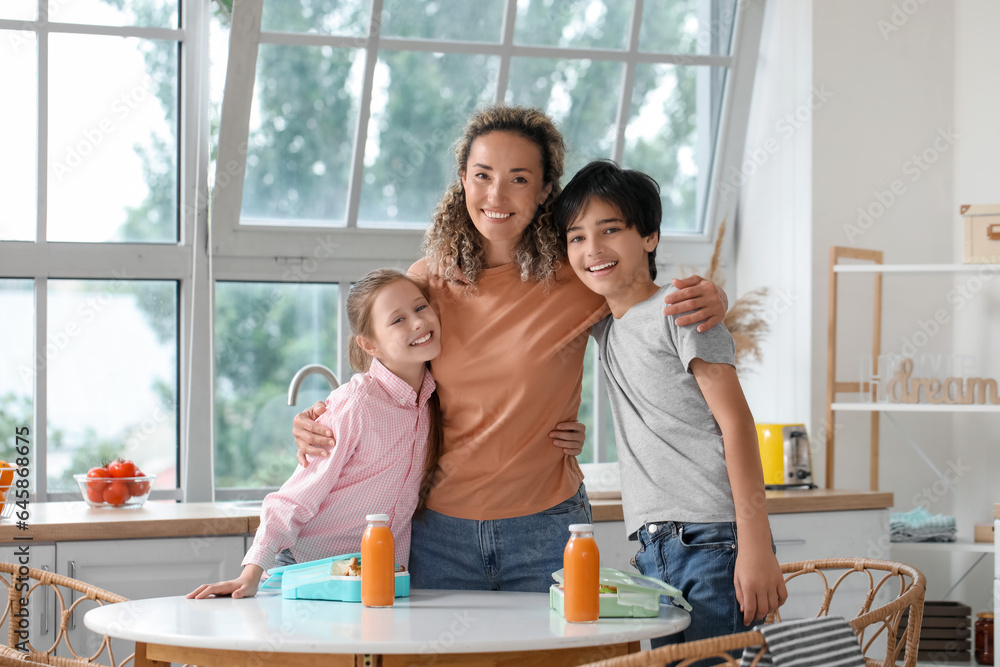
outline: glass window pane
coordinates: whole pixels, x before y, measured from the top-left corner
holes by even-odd
[[[566,60],[513,58],[506,101],[511,104],[536,106],[544,110],[556,123],[566,142],[567,150],[564,183],[588,161],[598,158],[612,157],[615,138],[615,127],[624,74],[624,63],[590,60]]]
[[[49,38],[49,119],[47,236],[50,241],[175,243],[178,238],[177,43],[90,35],[52,34]],[[114,71],[114,77],[101,74]]]
[[[8,98],[18,100],[17,104],[0,104],[0,144],[5,155],[18,158],[0,160],[0,201],[4,202],[0,214],[0,241],[9,240],[34,241],[36,236],[37,208],[37,38],[33,32],[0,31],[0,88]]]
[[[33,20],[37,18],[37,12],[38,4],[37,0],[4,0],[0,5],[0,18],[16,20]]]
[[[333,2],[329,0],[300,0],[293,2],[286,0],[266,0],[263,5],[262,18],[262,30],[302,33],[317,33],[334,35],[362,37],[368,35],[371,13],[370,8],[371,0],[341,0]]]
[[[78,23],[96,25],[178,28],[178,0],[74,0],[70,2],[63,0],[49,0],[49,20],[64,23]]]
[[[290,436],[293,417],[305,407],[328,396],[330,389],[321,375],[308,376],[299,390],[296,407],[286,405],[289,384],[297,369],[317,362],[335,370],[337,366],[338,286],[334,284],[254,283],[220,282],[216,284],[215,307],[215,481],[218,488],[278,486],[288,478],[296,465],[294,442]]]
[[[3,361],[0,366],[0,432],[4,434],[0,441],[0,459],[12,463],[16,457],[16,430],[28,426],[32,447],[35,441],[33,424],[34,338],[34,316],[33,281],[21,279],[0,279],[0,312],[4,313],[4,324],[0,329],[0,347],[3,351]]]
[[[358,225],[365,227],[425,227],[445,187],[458,176],[452,145],[460,135],[468,116],[476,107],[488,104],[494,100],[499,59],[494,56],[407,52],[383,52],[376,68],[364,161],[365,165]]]
[[[619,0],[560,0],[556,3],[549,0],[518,0],[514,39],[517,44],[578,48],[623,49],[627,47],[627,38],[631,19],[632,3]]]
[[[655,65],[639,65],[637,69],[622,161],[625,166],[643,171],[654,177],[660,185],[663,208],[662,229],[666,232],[696,232],[702,229],[702,220],[717,131],[721,94],[726,72],[725,68],[689,67],[659,64]]]
[[[253,106],[251,112],[247,165],[242,204],[242,224],[344,225],[352,154],[354,146],[363,75],[364,52],[356,49],[335,49],[331,47],[304,47],[263,44],[259,50]]]
[[[228,59],[228,51],[231,22],[222,12],[217,3],[212,3],[213,10],[209,25],[209,58],[210,62],[209,85],[209,134],[210,158],[208,166],[208,183],[216,183],[216,163],[218,151],[219,128],[221,116],[221,110]]]
[[[177,413],[178,379],[178,312],[177,283],[172,281],[74,280],[49,280],[48,325],[44,361],[48,375],[48,420],[47,477],[50,490],[79,492],[72,476],[120,455],[133,460],[144,472],[157,475],[155,488],[176,488],[178,452]]]
[[[381,36],[392,37],[498,43],[501,39],[505,0],[481,0],[475,3],[464,0],[438,0],[434,2],[414,2],[410,0],[387,0],[383,3]]]
[[[709,55],[729,55],[736,8],[736,0],[646,0],[644,4],[639,45],[640,51],[656,53],[679,53]]]

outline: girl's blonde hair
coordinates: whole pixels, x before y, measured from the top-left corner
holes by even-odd
[[[386,286],[400,280],[405,280],[415,285],[429,301],[429,297],[426,287],[398,270],[389,268],[374,270],[355,283],[348,296],[346,305],[348,320],[352,334],[349,341],[349,358],[351,366],[358,372],[365,372],[370,368],[372,357],[361,348],[356,339],[359,335],[371,339],[373,332],[371,314],[372,306],[378,293]],[[438,463],[443,450],[443,430],[438,393],[435,391],[428,400],[429,426],[428,444],[416,513],[420,515],[425,507],[426,498],[434,484],[438,471]]]
[[[536,144],[541,153],[544,185],[552,184],[552,189],[515,247],[513,260],[519,266],[522,280],[547,281],[554,277],[564,253],[562,238],[552,223],[552,205],[561,190],[560,181],[564,171],[565,147],[563,138],[551,119],[537,108],[501,105],[491,106],[473,113],[455,147],[458,178],[447,189],[437,207],[424,240],[424,254],[431,263],[439,267],[446,279],[458,278],[456,268],[460,269],[473,287],[486,265],[486,243],[475,227],[469,215],[461,179],[465,171],[471,146],[477,138],[493,132],[513,132]]]

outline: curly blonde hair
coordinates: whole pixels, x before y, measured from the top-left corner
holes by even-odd
[[[565,255],[561,238],[552,221],[552,205],[561,191],[560,179],[564,170],[565,146],[563,138],[551,119],[539,109],[499,104],[482,109],[470,115],[462,136],[455,144],[457,177],[447,189],[437,207],[424,240],[424,254],[428,261],[440,268],[445,278],[456,278],[460,268],[470,285],[475,286],[487,262],[486,243],[469,216],[462,180],[472,144],[477,138],[493,132],[510,132],[518,134],[535,144],[541,152],[544,184],[552,184],[551,191],[515,247],[513,261],[519,266],[522,280],[546,282],[553,278]]]

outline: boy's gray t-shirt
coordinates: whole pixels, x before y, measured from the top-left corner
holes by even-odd
[[[721,431],[689,367],[695,357],[708,362],[735,365],[735,344],[728,330],[721,324],[702,334],[693,326],[677,327],[672,316],[663,315],[664,296],[676,289],[669,285],[660,288],[654,296],[630,308],[620,320],[609,316],[592,327],[607,382],[614,421],[622,485],[622,499],[627,532],[630,538],[646,523],[668,521],[705,523],[735,521],[735,508],[725,460]]]

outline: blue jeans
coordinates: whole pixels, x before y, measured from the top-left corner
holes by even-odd
[[[735,595],[734,576],[737,551],[735,523],[685,523],[668,521],[648,524],[638,531],[640,548],[632,560],[633,564],[642,574],[660,579],[681,590],[693,609],[689,627],[680,633],[651,640],[651,648],[751,630],[743,623],[743,616]]]
[[[411,587],[422,589],[448,589],[547,592],[553,581],[551,574],[562,567],[563,550],[569,538],[568,525],[576,523],[592,523],[592,513],[585,489],[582,484],[576,494],[551,508],[531,515],[498,520],[473,520],[456,518],[428,510],[412,521],[410,558]]]

